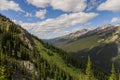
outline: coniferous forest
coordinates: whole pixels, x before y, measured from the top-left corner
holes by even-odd
[[[20,26],[14,23],[9,19],[2,15],[0,15],[0,80],[120,80],[120,72],[117,68],[116,70],[113,63],[111,66],[111,71],[107,72],[103,70],[98,66],[94,64],[91,60],[90,56],[89,55],[87,60],[83,60],[82,58],[75,56],[64,51],[53,46],[49,44],[44,42],[36,37],[29,33]]]

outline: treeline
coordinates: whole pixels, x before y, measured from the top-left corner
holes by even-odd
[[[80,69],[83,73],[86,73],[86,68],[87,64],[86,66],[87,62],[88,61],[81,59],[83,58],[74,55],[70,53],[68,53],[64,51],[61,49],[59,49],[47,43],[43,42],[36,37],[35,38],[40,41],[41,41],[45,48],[46,47],[48,49],[49,49],[54,52],[60,55],[63,59],[63,61],[64,59],[66,63],[69,67],[71,65],[75,67],[76,68]],[[108,80],[108,74],[106,73],[101,69],[97,66],[93,64],[91,66],[93,70],[94,75],[97,79],[102,80]]]

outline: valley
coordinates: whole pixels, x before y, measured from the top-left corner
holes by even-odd
[[[115,63],[116,67],[117,68],[119,69],[120,68],[119,57],[119,52],[120,36],[119,38],[120,34],[120,25],[114,26],[116,25],[106,25],[99,27],[95,29],[85,32],[83,31],[84,34],[81,35],[74,38],[70,38],[70,37],[66,39],[65,37],[61,37],[50,40],[48,40],[49,43],[55,45],[55,46],[64,50],[72,54],[74,54],[80,56],[84,59],[87,59],[87,56],[91,56],[91,58],[95,64],[98,64],[99,66],[107,71],[109,71],[111,67],[111,64],[114,63]],[[76,35],[81,33],[72,33],[73,36],[73,34]],[[66,37],[70,36],[71,35],[66,35]],[[51,43],[54,42],[56,43]]]
[[[0,80],[120,80],[120,0],[0,0]]]
[[[0,80],[41,80],[51,80],[49,79],[62,80],[83,80],[87,79],[87,75],[85,73],[85,69],[87,69],[86,62],[85,63],[81,61],[78,61],[81,59],[75,59],[77,58],[71,55],[66,52],[46,43],[34,36],[30,34],[25,30],[18,25],[15,24],[9,19],[4,16],[0,15]],[[100,72],[93,77],[90,78],[93,79],[97,80],[100,79],[107,79],[107,75],[100,69],[96,67],[94,68],[96,69],[92,69],[96,72],[94,73]],[[88,66],[88,69],[87,73],[89,73],[88,75],[91,75],[91,68],[92,64]],[[101,76],[103,77],[98,77],[99,73],[103,73]],[[89,63],[91,63],[90,60],[89,58]]]

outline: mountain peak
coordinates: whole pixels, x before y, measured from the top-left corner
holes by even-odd
[[[82,28],[84,29],[81,29],[73,33],[71,33],[68,35],[63,36],[60,38],[69,39],[73,39],[78,37],[86,33],[92,29]]]

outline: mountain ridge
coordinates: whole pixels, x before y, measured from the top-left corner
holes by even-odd
[[[30,34],[25,30],[18,25],[15,24],[9,19],[4,16],[0,15],[0,68],[1,70],[1,65],[6,72],[6,79],[11,80],[39,80],[43,79],[46,80],[51,79],[55,79],[57,80],[61,78],[61,80],[64,79],[69,79],[73,80],[74,78],[78,79],[80,75],[82,79],[84,76],[85,78],[85,75],[81,70],[76,68],[73,66],[72,66],[71,62],[68,61],[69,59],[72,60],[72,58],[68,56],[66,52],[63,52],[63,51],[56,48],[45,43],[36,37]],[[68,65],[69,63],[69,67]],[[1,74],[0,76],[1,78]]]
[[[110,72],[106,72],[104,71],[93,63],[91,65],[90,57],[88,57],[88,64],[86,59],[82,59],[81,57],[76,56],[72,54],[67,53],[67,52],[48,44],[48,43],[43,42],[42,40],[29,33],[20,26],[15,24],[9,19],[4,16],[0,15],[0,80],[1,78],[2,77],[7,79],[1,79],[4,80],[46,80],[53,80],[51,79],[58,80],[86,80],[88,77],[87,72],[94,77],[91,78],[91,80],[108,80],[108,75],[110,75]],[[91,74],[91,71],[93,71],[94,74]]]
[[[59,39],[55,39],[55,42],[53,38],[52,42],[49,44],[53,44],[53,45],[62,49],[66,51],[71,53],[72,54],[76,54],[77,56],[86,57],[82,59],[86,59],[88,55],[90,55],[92,60],[98,65],[102,67],[100,68],[104,68],[109,71],[111,63],[113,63],[114,62],[117,66],[114,67],[120,67],[119,58],[119,53],[120,49],[119,44],[120,40],[119,36],[120,38],[120,27],[119,23],[118,25],[112,25],[108,24],[110,25],[104,25],[100,27],[94,29],[74,39],[62,39],[62,37],[59,41]],[[105,58],[103,57],[107,57],[108,55],[108,58]],[[105,61],[109,61],[105,63],[104,63]],[[102,60],[103,58],[105,59],[103,60]],[[101,66],[104,65],[106,66]]]

